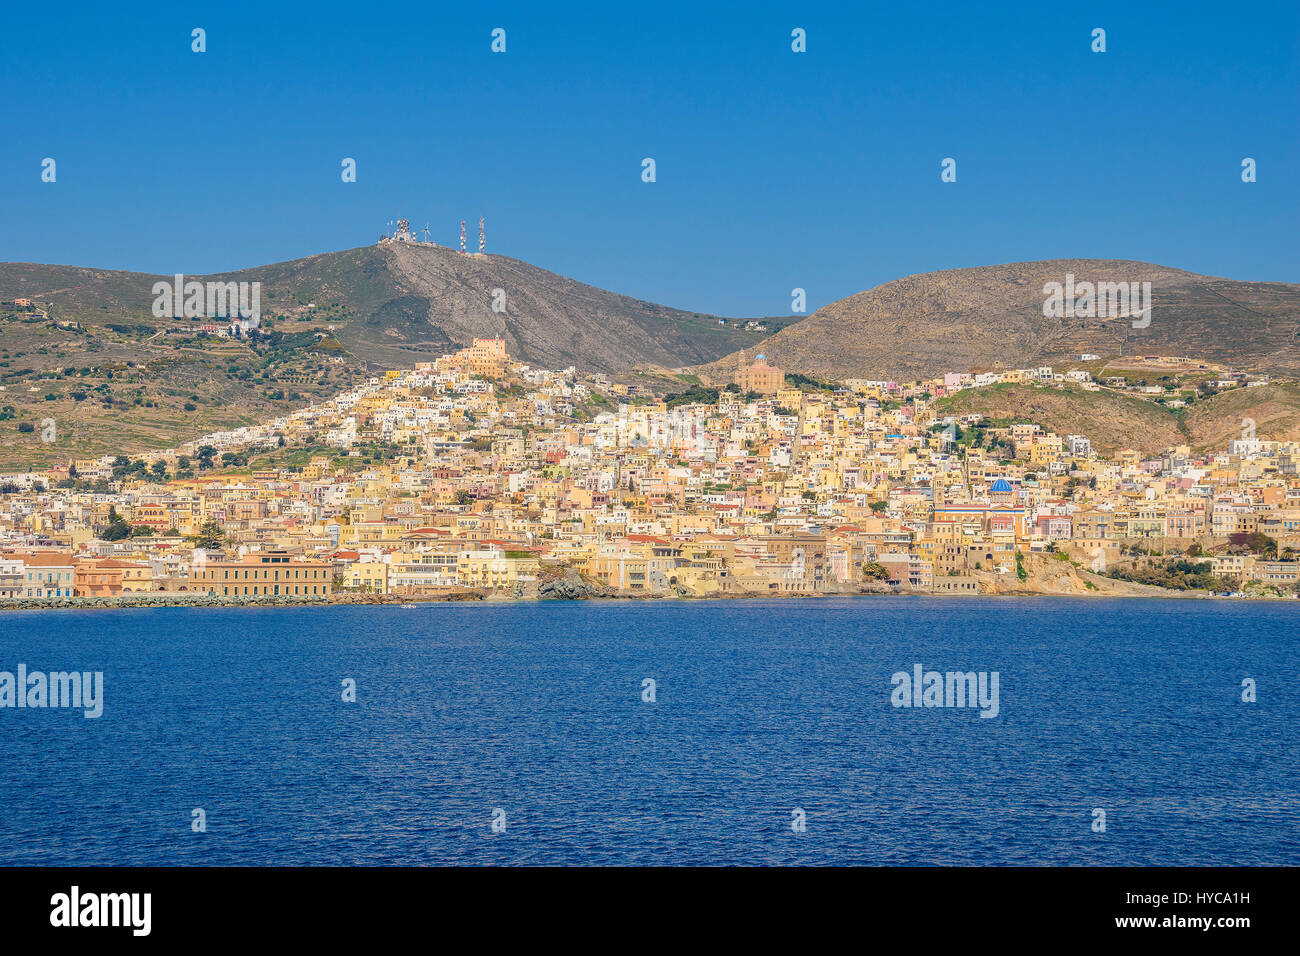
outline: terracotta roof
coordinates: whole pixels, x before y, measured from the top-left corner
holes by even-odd
[[[21,556],[26,566],[39,567],[70,567],[74,565],[76,559],[70,554],[54,552],[39,552]]]

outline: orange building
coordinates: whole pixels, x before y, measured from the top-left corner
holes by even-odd
[[[742,366],[736,370],[734,381],[743,393],[753,392],[765,395],[775,395],[784,385],[784,372],[778,368],[768,364],[765,355],[760,354],[750,366]]]
[[[332,593],[333,567],[332,562],[299,560],[282,551],[270,551],[235,560],[210,560],[191,568],[191,589],[222,597],[279,595],[288,596],[328,596]]]
[[[114,559],[79,559],[75,567],[74,586],[74,596],[83,597],[95,597],[116,596],[122,593],[124,578],[128,570],[136,567],[133,563]]]

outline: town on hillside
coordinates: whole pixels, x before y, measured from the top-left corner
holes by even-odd
[[[204,436],[168,450],[66,462],[47,470],[0,475],[0,600],[8,607],[129,599],[285,602],[615,596],[706,597],[914,592],[937,594],[1038,593],[1128,595],[1178,592],[1295,598],[1300,584],[1300,444],[1243,437],[1213,454],[1178,447],[1150,457],[1131,450],[1099,455],[1084,434],[1058,435],[1032,422],[944,414],[935,404],[946,395],[1007,382],[1062,382],[1066,376],[1047,367],[985,374],[954,373],[914,383],[859,380],[831,383],[785,373],[759,355],[722,388],[694,382],[666,397],[595,374],[537,368],[511,360],[501,339],[478,339],[468,348],[382,376],[281,418]],[[1070,380],[1090,388],[1108,387],[1072,370]],[[1248,388],[1253,382],[1237,374],[1220,385]]]

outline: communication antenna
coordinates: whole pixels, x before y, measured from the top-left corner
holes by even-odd
[[[460,220],[460,252],[465,255],[466,249],[466,220]]]
[[[429,224],[427,223],[423,230],[424,234],[424,241],[427,243],[429,240]]]
[[[485,218],[480,216],[479,225],[479,253],[484,255],[485,249]]]

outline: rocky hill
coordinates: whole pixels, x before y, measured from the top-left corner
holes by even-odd
[[[963,390],[939,400],[934,409],[937,416],[981,415],[998,422],[1032,422],[1061,435],[1086,434],[1096,451],[1109,456],[1127,447],[1149,455],[1184,444],[1195,452],[1222,450],[1233,440],[1241,438],[1248,423],[1253,435],[1263,440],[1300,441],[1300,386],[1288,383],[1252,388],[1239,388],[1191,401],[1187,407],[1177,408],[1105,390],[1090,392],[1073,385],[1050,387],[1028,384],[1008,384]]]
[[[893,281],[827,305],[798,324],[778,332],[754,346],[697,370],[709,381],[729,380],[732,369],[761,352],[783,369],[833,381],[853,377],[913,379],[949,371],[994,370],[1052,364],[1089,352],[1105,358],[1148,353],[1191,356],[1245,369],[1300,376],[1300,284],[1220,279],[1142,262],[1071,258],[925,273]],[[1087,304],[1075,300],[1076,309],[1063,308],[1059,316],[1044,315],[1046,283],[1066,283],[1068,274],[1078,283],[1150,283],[1151,309],[1149,325],[1135,314],[1090,316]]]
[[[261,282],[261,309],[271,329],[328,331],[357,364],[386,368],[407,365],[469,343],[475,337],[504,337],[510,356],[545,367],[561,368],[573,365],[585,371],[620,372],[641,364],[675,367],[710,361],[758,340],[762,335],[742,330],[745,322],[660,306],[590,286],[506,256],[465,254],[434,245],[393,243],[324,254],[235,272],[191,277],[203,281]],[[51,306],[55,317],[80,321],[84,325],[136,325],[151,334],[186,322],[152,316],[152,284],[171,277],[66,266],[0,263],[0,302],[24,297]],[[794,322],[794,318],[764,320],[769,331]]]
[[[0,470],[42,465],[71,458],[165,447],[211,431],[259,421],[332,395],[381,370],[411,366],[469,343],[476,336],[503,336],[510,356],[543,367],[622,374],[636,368],[672,368],[712,360],[762,338],[763,332],[744,330],[744,322],[664,307],[602,290],[501,255],[462,255],[449,249],[421,244],[387,244],[319,255],[231,273],[186,277],[202,281],[261,282],[262,334],[246,341],[201,334],[196,327],[215,320],[155,317],[153,285],[173,277],[69,266],[0,263]],[[53,431],[16,431],[35,422],[54,422]],[[767,331],[795,321],[789,317],[761,320]]]

